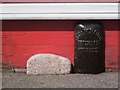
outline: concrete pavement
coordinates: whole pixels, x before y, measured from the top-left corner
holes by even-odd
[[[15,73],[10,71],[6,71],[2,73],[2,82],[3,88],[117,88],[118,86],[118,72],[107,72],[99,74],[94,75],[90,74],[76,74],[60,75],[28,75],[25,73]]]

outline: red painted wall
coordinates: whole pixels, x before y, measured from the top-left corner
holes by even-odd
[[[24,68],[28,59],[29,58],[33,55],[39,53],[52,53],[60,55],[66,57],[70,59],[73,64],[74,60],[74,26],[77,21],[3,21],[3,25],[2,40],[3,42],[1,43],[2,47],[2,60],[6,67],[19,67]],[[100,21],[103,22],[105,31],[106,39],[106,49],[105,54],[106,68],[117,68],[118,66],[118,25],[118,21],[114,21]]]

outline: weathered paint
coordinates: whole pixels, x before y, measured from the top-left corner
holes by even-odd
[[[74,26],[77,21],[54,21],[38,21],[40,20],[34,21],[19,21],[15,20],[17,21],[4,21],[2,22],[3,26],[2,37],[3,43],[1,44],[2,46],[2,60],[6,67],[19,67],[24,68],[28,59],[29,58],[33,55],[39,53],[51,53],[60,55],[66,57],[70,59],[73,64],[74,60]],[[118,66],[118,31],[119,33],[118,26],[118,22],[117,20],[111,21],[110,20],[106,21],[103,20],[101,21],[104,25],[104,27],[106,39],[106,49],[105,54],[106,68],[117,68]]]

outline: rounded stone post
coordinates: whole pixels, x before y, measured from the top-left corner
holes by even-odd
[[[77,73],[91,73],[95,74],[97,73],[104,72],[105,70],[105,33],[103,29],[103,25],[99,22],[89,21],[84,21],[79,23],[78,23],[75,28],[75,54],[74,67],[74,71]]]

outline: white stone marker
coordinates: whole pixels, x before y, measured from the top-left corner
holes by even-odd
[[[27,74],[31,74],[35,75],[40,74],[69,74],[71,69],[71,64],[70,60],[64,57],[58,55],[50,54],[37,54],[33,56],[28,59],[27,64]]]

